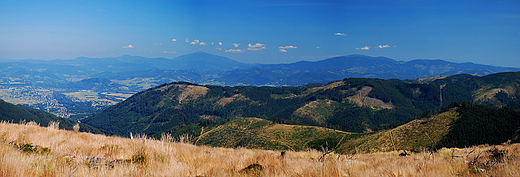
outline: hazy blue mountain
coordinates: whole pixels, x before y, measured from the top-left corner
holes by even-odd
[[[113,80],[149,79],[155,85],[177,81],[185,81],[200,84],[233,85],[248,85],[261,86],[265,85],[280,86],[288,85],[293,86],[311,83],[325,83],[346,78],[410,79],[431,77],[450,74],[468,74],[485,75],[502,72],[520,71],[519,68],[498,67],[469,63],[456,63],[439,60],[427,60],[421,59],[404,62],[384,57],[373,57],[361,55],[351,55],[331,58],[319,61],[303,61],[287,64],[251,64],[243,63],[224,57],[201,52],[196,52],[171,59],[163,58],[148,58],[137,56],[125,56],[106,58],[91,58],[81,57],[71,60],[54,60],[50,61],[32,60],[16,60],[8,62],[3,62],[0,66],[0,75],[4,78],[18,78],[27,85],[50,86],[63,85],[67,79],[102,78]]]
[[[161,58],[149,58],[137,56],[132,56],[124,55],[120,57],[104,58],[90,58],[82,57],[71,60],[55,60],[50,62],[57,65],[66,65],[83,66],[86,70],[99,72],[108,71],[114,72],[137,71],[141,71],[153,69],[166,70],[190,70],[198,72],[202,74],[214,74],[235,69],[244,69],[253,66],[252,64],[241,63],[231,59],[224,57],[201,52],[194,53],[177,57],[173,59]]]
[[[470,74],[485,75],[502,72],[520,71],[520,68],[515,68],[499,67],[469,63],[454,63],[441,60],[427,60],[419,59],[406,62],[398,61],[384,57],[372,57],[361,55],[349,55],[312,62],[304,61],[288,64],[279,64],[263,65],[247,69],[241,69],[224,72],[219,79],[228,85],[238,85],[242,84],[247,85],[301,85],[314,82],[325,83],[335,80],[339,80],[348,77],[372,78],[391,79],[408,79],[423,78],[451,74]]]

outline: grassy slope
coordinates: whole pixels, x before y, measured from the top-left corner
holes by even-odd
[[[323,153],[313,150],[299,152],[287,151],[285,158],[280,158],[280,151],[239,148],[215,148],[204,146],[195,146],[191,144],[174,142],[172,137],[163,137],[161,141],[149,139],[141,136],[133,139],[84,133],[79,133],[51,128],[40,127],[32,123],[22,124],[13,124],[0,122],[0,176],[489,176],[520,176],[520,144],[505,145],[496,147],[507,152],[507,160],[494,166],[473,168],[461,158],[453,158],[449,155],[465,155],[469,149],[442,149],[434,154],[434,160],[421,153],[413,154],[407,157],[399,157],[395,151],[390,153],[360,154],[348,156],[332,153],[325,156],[323,161],[317,160]],[[474,159],[478,154],[482,154],[479,163],[489,162],[486,151],[494,147],[479,146],[474,153],[470,154],[468,160]],[[26,149],[20,150],[19,146],[25,143],[38,146],[34,151]],[[263,170],[243,170],[254,164],[261,166]],[[261,125],[245,119],[244,124],[249,122],[253,125]],[[123,161],[110,163],[115,158]],[[98,161],[88,160],[94,157],[98,157]],[[480,168],[486,169],[481,172]]]
[[[520,118],[519,114],[507,108],[501,108],[465,103],[458,103],[444,112],[426,118],[414,120],[410,122],[392,129],[368,133],[350,133],[321,127],[297,125],[276,124],[266,120],[255,118],[244,118],[233,120],[218,126],[208,127],[194,138],[194,142],[198,145],[206,145],[224,147],[244,147],[251,148],[302,151],[300,150],[314,149],[321,150],[322,145],[339,153],[378,152],[382,151],[405,150],[416,152],[447,146],[461,147],[482,144],[500,144],[512,138],[514,142],[518,142],[513,138],[518,131]],[[504,115],[509,113],[506,123],[498,118],[486,116],[488,114]],[[484,131],[477,134],[470,134],[466,136],[456,136],[462,132],[477,132]],[[475,126],[469,126],[468,122],[472,122]],[[477,111],[479,115],[470,114]],[[448,144],[452,142],[460,142],[457,144]],[[204,127],[198,127],[199,131]],[[489,134],[485,136],[480,133]],[[475,141],[476,137],[479,141]]]
[[[243,118],[241,119],[234,120],[203,133],[203,134],[195,139],[195,144],[226,147],[238,147],[240,146],[249,148],[270,149],[293,150],[299,151],[311,148],[318,149],[322,144],[324,147],[327,141],[331,147],[336,146],[344,136],[350,136],[353,134],[320,127],[278,124],[274,124],[270,121],[256,118]]]
[[[428,118],[420,119],[415,120],[390,130],[386,130],[368,134],[359,138],[343,144],[337,149],[339,150],[349,152],[355,152],[355,150],[366,152],[389,151],[394,150],[394,145],[392,143],[392,138],[396,148],[395,150],[403,150],[420,151],[431,147],[435,147],[440,140],[448,133],[451,123],[459,118],[458,114],[455,109],[450,111],[435,115]]]
[[[413,121],[390,130],[386,130],[370,133],[351,133],[320,127],[310,126],[294,125],[274,124],[266,120],[254,118],[245,118],[234,120],[203,133],[200,137],[194,139],[196,145],[206,145],[224,147],[243,147],[264,149],[295,150],[297,151],[311,149],[321,150],[321,146],[328,147],[342,153],[368,152],[389,151],[394,150],[390,136],[390,132],[392,132],[394,142],[397,150],[406,150],[419,151],[432,146],[432,141],[434,146],[448,133],[450,123],[458,118],[458,113],[454,110],[436,115],[429,118],[421,119]],[[429,135],[432,140],[431,142],[426,133]]]

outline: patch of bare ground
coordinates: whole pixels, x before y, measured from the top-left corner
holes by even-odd
[[[222,106],[226,106],[225,105],[232,102],[236,100],[249,100],[249,98],[247,98],[241,94],[236,94],[231,97],[227,97],[221,98],[221,99],[217,101],[217,105],[218,104]]]
[[[331,151],[325,152],[313,150],[297,152],[291,151],[282,152],[278,151],[237,148],[225,148],[198,146],[182,142],[186,139],[165,135],[159,140],[150,139],[145,136],[139,136],[129,139],[119,137],[79,133],[72,131],[59,130],[54,127],[41,127],[33,123],[21,124],[14,124],[2,122],[0,126],[0,176],[520,176],[520,144],[506,144],[494,147],[486,146],[473,147],[465,149],[442,149],[434,153],[434,158],[424,153],[412,153],[407,156],[398,156],[396,151],[382,153],[337,154]],[[502,155],[490,156],[489,151],[495,148]],[[501,159],[497,162],[491,157],[496,157]],[[473,164],[494,164],[492,165],[473,165]]]
[[[516,91],[516,88],[512,87],[501,88],[497,88],[491,89],[491,86],[486,86],[474,92],[473,97],[474,95],[474,102],[494,101],[498,101],[497,100],[495,97],[496,94],[503,91],[509,95],[514,95]]]
[[[305,93],[310,93],[315,92],[319,90],[325,90],[341,86],[345,85],[346,84],[342,81],[338,81],[338,82],[331,83],[321,87],[318,87],[312,88],[308,90],[302,95],[306,95]]]
[[[208,88],[203,86],[185,85],[180,85],[178,86],[181,92],[181,94],[179,94],[177,100],[178,98],[179,103],[180,103],[185,100],[194,100],[202,96],[206,95]]]
[[[330,116],[330,111],[331,113],[334,108],[334,107],[333,103],[337,103],[336,101],[330,100],[316,100],[318,101],[314,101],[310,102],[303,106],[297,109],[294,113],[296,116],[301,118],[302,119],[312,120],[315,123],[320,125],[325,123],[327,118]]]
[[[357,93],[352,96],[348,97],[347,96],[347,100],[360,106],[364,106],[373,108],[374,109],[382,108],[385,109],[391,109],[395,106],[391,103],[392,102],[386,103],[381,100],[374,98],[368,97],[368,95],[372,89],[372,88],[373,87],[365,86],[360,89],[355,92]]]
[[[450,76],[451,76],[455,75],[453,74],[449,75],[444,75],[433,77],[424,78],[414,79],[416,82],[423,84],[426,83],[434,82],[433,81],[441,79],[444,79]]]

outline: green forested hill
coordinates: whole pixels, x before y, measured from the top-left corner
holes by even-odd
[[[266,149],[289,150],[305,150],[310,148],[320,150],[322,146],[333,150],[337,153],[375,152],[397,150],[421,151],[432,148],[437,149],[444,147],[457,147],[461,148],[475,145],[486,144],[496,145],[512,140],[513,143],[520,142],[518,131],[520,131],[520,113],[506,107],[500,108],[463,102],[456,102],[440,109],[440,113],[412,121],[396,128],[369,133],[352,133],[313,126],[280,124],[275,122],[256,118],[243,118],[227,121],[216,122],[212,121],[199,121],[183,126],[178,126],[167,132],[176,137],[186,134],[192,135],[191,142],[197,145],[203,145],[233,148],[240,147]]]
[[[162,85],[139,93],[119,104],[111,107],[91,118],[83,120],[84,122],[98,128],[107,130],[117,135],[128,136],[129,132],[149,134],[168,130],[174,126],[185,124],[204,119],[217,120],[234,119],[242,117],[255,117],[270,120],[274,118],[290,120],[302,124],[329,127],[344,131],[359,132],[370,131],[398,125],[416,118],[419,114],[435,105],[439,105],[438,87],[430,85],[408,84],[378,79],[346,79],[321,87],[237,87],[203,86],[185,83],[175,83]],[[414,93],[414,89],[422,92]]]
[[[15,105],[6,102],[0,99],[0,121],[6,121],[14,123],[18,123],[24,121],[28,122],[33,121],[43,126],[47,126],[50,121],[59,122],[59,126],[61,129],[72,130],[73,126],[77,124],[77,122],[72,120],[60,118],[45,112],[41,111],[28,107],[20,105]],[[102,134],[101,131],[88,125],[79,122],[80,126],[79,131],[95,133]]]
[[[464,101],[498,106],[513,105],[518,102],[520,73],[515,73],[503,73],[480,77],[461,75],[439,78],[426,82],[356,78],[349,78],[322,86],[276,87],[263,87],[241,86],[230,87],[216,86],[205,86],[181,82],[161,85],[136,94],[125,101],[109,108],[83,122],[117,135],[128,136],[130,132],[137,133],[144,133],[150,135],[172,130],[173,127],[185,125],[202,120],[217,122],[245,117],[252,117],[269,120],[283,120],[291,123],[326,127],[349,132],[370,132],[394,127],[418,118],[425,117],[437,112],[441,106],[446,106],[456,101]]]

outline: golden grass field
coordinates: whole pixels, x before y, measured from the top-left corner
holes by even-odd
[[[319,159],[323,152],[312,150],[298,152],[288,151],[283,158],[280,151],[263,150],[239,148],[223,148],[203,146],[196,146],[185,142],[185,136],[176,139],[166,135],[160,140],[155,140],[142,136],[138,136],[131,139],[71,131],[59,130],[57,124],[53,123],[48,127],[42,127],[32,122],[20,124],[14,124],[3,122],[0,125],[0,176],[492,176],[520,176],[520,144],[506,144],[495,147],[502,152],[502,156],[493,156],[485,151],[495,148],[491,146],[481,146],[462,149],[442,149],[436,152],[433,157],[426,153],[414,153],[406,157],[398,156],[398,151],[351,155],[330,153]],[[459,157],[452,157],[452,155],[463,156],[475,149],[467,158]]]

